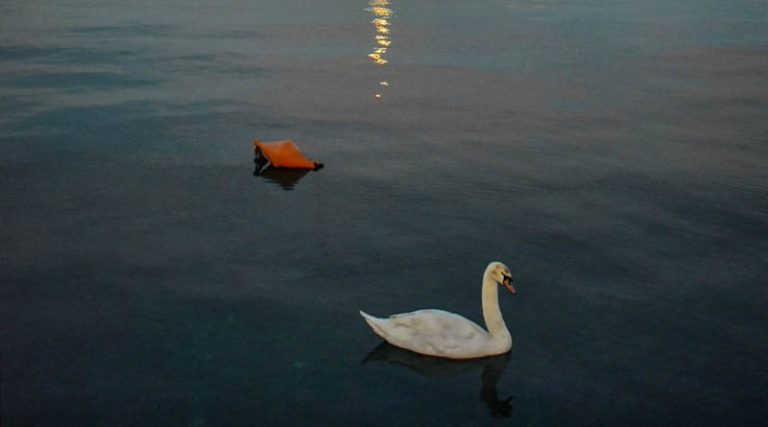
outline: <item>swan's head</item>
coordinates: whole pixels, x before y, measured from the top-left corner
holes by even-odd
[[[516,295],[516,290],[512,284],[513,278],[510,269],[504,264],[500,262],[493,262],[489,265],[488,269],[490,273],[494,280],[505,287],[511,294]]]

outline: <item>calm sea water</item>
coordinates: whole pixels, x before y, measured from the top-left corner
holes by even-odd
[[[437,0],[88,1],[57,2],[5,0],[0,6],[0,413],[4,425],[758,425],[768,417],[768,9],[762,0],[583,1]],[[479,290],[483,268],[494,259],[512,267],[519,292],[500,301],[515,343],[510,355],[463,364],[429,359],[383,346],[358,317],[358,308],[380,315],[428,307],[443,308],[481,322]],[[308,155],[327,164],[321,172],[253,176],[251,140],[294,138]]]

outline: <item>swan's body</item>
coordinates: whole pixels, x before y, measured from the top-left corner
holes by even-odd
[[[515,291],[511,284],[511,275],[508,268],[503,263],[493,262],[488,265],[483,276],[482,295],[482,307],[487,330],[460,315],[440,310],[431,309],[393,315],[388,318],[376,318],[362,311],[360,313],[374,332],[392,345],[426,355],[457,359],[465,359],[490,356],[506,353],[511,349],[512,339],[502,317],[498,303],[498,285],[503,284],[513,295]]]

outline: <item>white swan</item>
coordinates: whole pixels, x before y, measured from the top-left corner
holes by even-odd
[[[456,359],[468,359],[503,354],[511,349],[512,339],[500,312],[498,301],[498,284],[504,285],[513,296],[517,292],[512,285],[512,278],[509,268],[500,262],[491,262],[485,270],[482,287],[482,309],[487,331],[475,323],[459,315],[445,311],[431,309],[393,315],[388,318],[376,318],[362,311],[359,312],[374,332],[392,345],[426,355]]]

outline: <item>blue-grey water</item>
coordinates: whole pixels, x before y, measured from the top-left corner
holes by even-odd
[[[376,0],[74,1],[3,0],[0,5],[0,414],[3,426],[122,425],[760,425],[768,415],[768,5],[758,0],[545,1],[541,0]],[[463,363],[426,359],[383,346],[357,315],[358,308],[379,315],[430,307],[443,308],[482,322],[479,293],[482,269],[492,259],[506,262],[515,275],[519,295],[502,297],[501,306],[515,342],[510,356]],[[327,164],[318,173],[253,175],[251,140],[295,139],[306,154]]]

